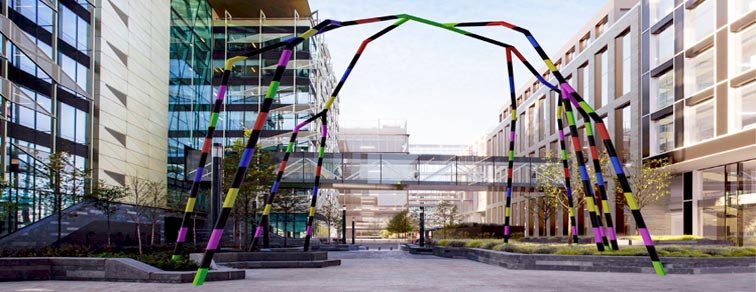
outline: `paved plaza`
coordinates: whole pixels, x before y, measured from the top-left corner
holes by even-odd
[[[319,269],[284,269],[248,270],[246,280],[218,282],[207,282],[204,286],[194,287],[189,284],[166,284],[62,281],[14,282],[0,284],[0,291],[38,292],[57,291],[158,291],[165,292],[210,291],[214,292],[229,291],[382,291],[467,291],[621,291],[744,291],[749,292],[756,291],[756,274],[742,274],[670,275],[662,278],[653,274],[540,271],[510,270],[463,259],[449,259],[432,256],[414,256],[399,251],[338,252],[330,254],[331,258],[342,258],[342,266]]]

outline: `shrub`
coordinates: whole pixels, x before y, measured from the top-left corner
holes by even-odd
[[[454,240],[450,240],[447,244],[446,246],[453,247],[465,247],[466,243],[465,241]]]
[[[482,245],[482,248],[487,249],[492,249],[496,246],[500,244],[498,241],[489,241]]]

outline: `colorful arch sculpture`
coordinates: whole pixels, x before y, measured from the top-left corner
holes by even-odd
[[[505,22],[480,22],[444,24],[405,14],[341,22],[327,19],[298,36],[273,45],[246,53],[227,60],[205,140],[199,166],[190,194],[173,258],[180,257],[180,246],[185,240],[188,217],[192,212],[204,166],[214,130],[233,63],[275,48],[284,47],[273,79],[266,94],[265,99],[243,153],[238,168],[224,202],[222,211],[215,225],[193,284],[202,286],[214,254],[218,249],[222,233],[258,140],[287,64],[295,46],[311,36],[342,27],[397,19],[395,23],[363,41],[334,91],[321,112],[295,127],[275,182],[267,199],[263,212],[264,219],[268,216],[295,141],[299,129],[305,125],[320,118],[323,126],[315,182],[308,220],[306,244],[308,248],[316,202],[327,130],[327,113],[362,52],[370,42],[410,20],[456,32],[506,49],[507,63],[510,89],[512,129],[510,133],[510,140],[505,221],[505,243],[509,237],[509,224],[516,115],[515,91],[511,58],[513,53],[540,82],[558,93],[560,98],[557,113],[562,161],[565,168],[565,184],[570,202],[570,220],[572,224],[573,240],[577,241],[575,213],[572,204],[567,158],[561,115],[566,114],[581,179],[584,189],[598,250],[602,251],[611,244],[606,238],[600,217],[601,197],[607,198],[590,121],[594,120],[596,129],[603,141],[627,201],[648,251],[654,268],[659,276],[665,273],[623,170],[603,121],[572,87],[568,84],[529,31]],[[559,83],[558,87],[544,80],[515,47],[457,28],[474,26],[503,26],[524,34]],[[596,174],[599,179],[599,191],[595,200],[580,144],[580,137],[576,127],[572,104],[585,119],[586,131]],[[612,248],[617,249],[616,240],[607,203],[602,201]],[[253,242],[253,247],[263,229],[259,224]]]

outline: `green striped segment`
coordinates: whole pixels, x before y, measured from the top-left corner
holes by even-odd
[[[319,158],[323,158],[324,157],[324,153],[325,149],[324,147],[320,147],[318,156]]]
[[[585,124],[585,129],[588,136],[593,136],[593,131],[592,124],[590,122],[586,121]]]
[[[666,274],[666,273],[661,262],[659,261],[652,261],[656,274],[660,276],[665,276]]]
[[[199,268],[193,282],[193,286],[199,286],[203,284],[205,280],[208,270],[207,268]]]
[[[211,115],[211,117],[209,127],[216,127],[217,121],[218,121],[219,113],[215,112],[214,111]]]
[[[510,161],[513,160],[514,156],[514,152],[510,150],[509,153],[509,159]]]
[[[290,142],[287,147],[286,152],[287,152],[291,153],[294,146],[294,142]]]
[[[568,111],[566,112],[568,123],[571,126],[575,126],[575,121],[574,116],[572,111]]]
[[[277,92],[280,82],[278,81],[272,81],[266,94],[265,98],[274,98],[274,97]]]

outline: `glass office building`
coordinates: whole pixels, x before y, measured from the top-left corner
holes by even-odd
[[[77,0],[43,1],[39,0],[0,0],[0,18],[3,22],[0,53],[1,68],[0,73],[0,93],[3,107],[0,130],[2,137],[2,157],[0,161],[4,178],[10,186],[0,194],[0,202],[3,215],[0,219],[0,235],[6,234],[52,214],[54,209],[48,197],[39,189],[48,182],[42,172],[50,154],[62,151],[70,153],[73,165],[82,169],[89,167],[92,155],[91,134],[91,114],[94,108],[92,95],[93,41],[93,6],[89,1]],[[74,201],[63,201],[64,208]]]
[[[288,1],[280,5],[292,5],[290,12],[284,13],[264,3],[245,5],[232,1],[172,0],[172,9],[169,123],[168,178],[169,191],[177,195],[186,193],[193,177],[187,174],[195,170],[186,168],[186,158],[201,148],[210,118],[212,104],[215,99],[226,59],[256,48],[265,47],[306,31],[318,22],[317,17],[312,15],[306,2]],[[269,151],[283,151],[295,126],[317,113],[328,98],[336,83],[330,64],[330,56],[321,36],[315,36],[298,45],[285,73],[264,127],[259,146]],[[281,48],[235,63],[232,73],[213,142],[228,145],[244,137],[244,129],[251,129],[256,119],[282,51]],[[298,137],[296,151],[314,151],[320,136],[319,122],[301,128]],[[338,131],[338,105],[336,102],[329,112],[328,151],[336,150],[335,135]]]

